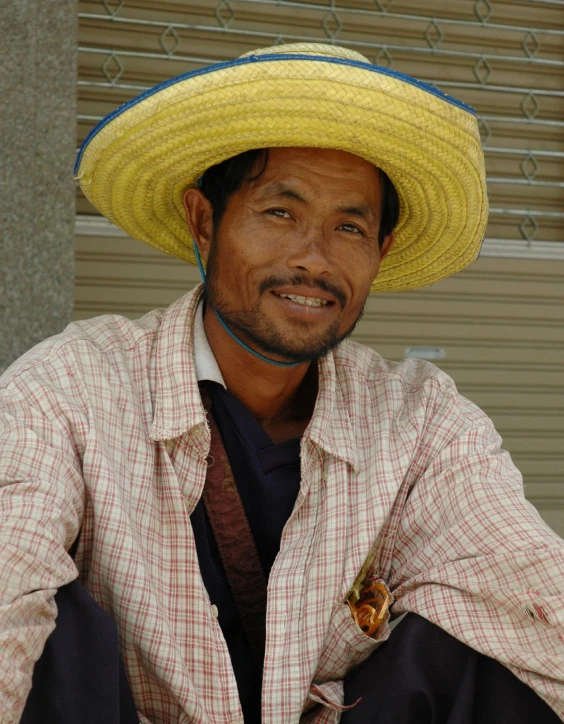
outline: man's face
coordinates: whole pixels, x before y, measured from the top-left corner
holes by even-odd
[[[244,183],[229,199],[219,227],[215,229],[207,266],[208,301],[237,335],[256,349],[282,361],[303,362],[314,360],[325,354],[350,334],[361,315],[372,283],[378,272],[381,260],[393,241],[392,235],[387,238],[381,252],[378,247],[381,200],[380,180],[377,169],[365,160],[343,151],[297,148],[269,149],[266,169],[256,180]]]

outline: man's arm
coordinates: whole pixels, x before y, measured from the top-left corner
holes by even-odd
[[[78,534],[84,507],[84,487],[71,411],[76,402],[69,390],[58,390],[45,372],[37,369],[14,376],[8,384],[0,389],[0,721],[5,724],[19,721],[30,689],[33,669],[55,624],[56,608],[53,600],[56,589],[76,578],[77,570],[67,551]]]
[[[501,439],[488,418],[472,404],[453,391],[436,396],[420,446],[420,464],[414,472],[413,484],[400,519],[392,561],[391,581],[396,599],[395,612],[413,611],[433,622],[473,648],[501,662],[538,693],[564,719],[564,542],[544,523],[535,509],[524,497],[521,475],[513,464],[508,453],[500,449]]]

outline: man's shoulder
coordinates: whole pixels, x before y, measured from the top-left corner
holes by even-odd
[[[70,344],[78,345],[85,343],[94,347],[102,353],[118,349],[126,351],[134,348],[147,340],[151,341],[158,333],[165,309],[155,309],[136,319],[132,319],[116,314],[110,314],[71,323],[61,334],[50,340],[53,342],[58,341],[61,345]]]
[[[0,388],[5,388],[19,378],[30,375],[47,374],[53,370],[61,371],[86,365],[96,364],[116,353],[124,353],[133,352],[143,344],[152,344],[159,330],[164,310],[158,309],[150,312],[138,319],[130,319],[120,315],[111,314],[73,322],[60,333],[41,342],[32,348],[10,366],[0,378]]]
[[[425,421],[432,418],[441,419],[446,417],[461,427],[473,427],[491,423],[486,414],[472,402],[460,394],[454,381],[448,374],[427,360],[410,358],[397,361],[386,360],[373,349],[352,341],[347,341],[339,349],[335,357],[337,376],[348,377],[346,389],[356,389],[358,393],[366,392],[376,406],[385,399],[384,407],[392,414],[411,420]]]
[[[385,359],[371,347],[349,340],[338,348],[335,354],[335,361],[337,369],[345,374],[352,374],[364,380],[369,384],[386,382],[395,383],[409,391],[415,391],[423,386],[430,384],[435,384],[442,390],[456,392],[456,387],[454,382],[448,374],[427,360],[407,358],[399,361],[393,361]]]

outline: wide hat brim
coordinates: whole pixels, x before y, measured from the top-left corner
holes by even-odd
[[[80,150],[75,170],[84,194],[101,213],[130,236],[191,263],[196,261],[183,206],[183,194],[209,167],[249,149],[275,147],[313,147],[338,149],[358,155],[386,171],[399,193],[401,214],[396,229],[396,240],[371,288],[373,292],[400,291],[430,285],[464,268],[478,257],[487,222],[488,209],[484,163],[476,117],[470,107],[413,78],[352,58],[325,54],[314,46],[312,52],[261,52],[229,62],[213,65],[167,81],[117,109],[94,128]]]

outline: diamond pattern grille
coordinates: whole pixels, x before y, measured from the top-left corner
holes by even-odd
[[[164,52],[171,57],[173,55],[179,44],[180,40],[177,32],[174,26],[169,26],[164,30],[159,39],[159,43]]]
[[[343,27],[343,24],[338,13],[332,10],[322,19],[322,26],[328,38],[332,40],[336,39],[339,35]]]
[[[564,480],[564,459],[560,454],[562,435],[563,347],[561,263],[538,258],[557,259],[564,236],[564,97],[562,83],[564,68],[564,0],[448,0],[185,0],[79,0],[78,143],[104,114],[154,84],[214,62],[230,60],[259,47],[305,41],[329,43],[357,50],[389,72],[409,73],[476,107],[478,126],[486,157],[490,219],[481,261],[445,283],[407,295],[384,295],[369,301],[359,338],[392,360],[402,355],[405,346],[445,347],[446,359],[438,362],[455,380],[461,392],[489,412],[524,476],[533,502],[556,499],[556,483]],[[113,311],[136,318],[149,309],[165,306],[197,281],[197,272],[172,259],[161,260],[150,248],[128,239],[102,238],[87,225],[77,238],[77,287],[75,313],[79,319]],[[94,210],[78,192],[78,219],[96,220]],[[561,515],[560,535],[564,535],[564,519]],[[549,520],[555,526],[554,505]]]
[[[444,34],[441,27],[437,21],[433,19],[426,28],[425,33],[425,38],[429,46],[433,49],[438,48],[444,38]]]
[[[123,6],[125,0],[101,0],[101,3],[104,9],[110,17],[116,16]]]
[[[498,225],[503,232],[530,241],[540,238],[564,240],[563,153],[559,151],[564,135],[564,93],[561,87],[564,30],[559,31],[557,9],[541,10],[542,0],[535,4],[545,20],[537,26],[526,26],[494,0],[453,0],[449,5],[433,0],[424,6],[414,0],[394,4],[393,0],[318,0],[219,0],[204,4],[188,1],[170,8],[152,0],[80,0],[87,12],[80,12],[81,28],[95,27],[99,41],[81,43],[81,63],[91,69],[81,73],[80,86],[91,88],[91,93],[120,93],[124,100],[165,78],[219,60],[226,60],[254,48],[302,41],[325,42],[352,47],[381,67],[413,75],[477,107],[480,137],[486,152],[492,227],[491,234]],[[83,113],[84,135],[95,120],[93,113]],[[520,219],[514,210],[524,211]]]
[[[228,0],[220,0],[215,10],[215,16],[219,24],[224,28],[228,28],[231,24],[235,18],[235,11],[232,3]]]

